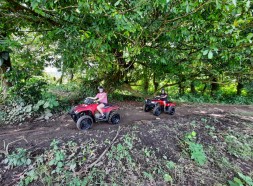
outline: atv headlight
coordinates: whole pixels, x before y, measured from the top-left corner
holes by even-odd
[[[145,100],[146,104],[150,104],[152,102],[148,99]]]

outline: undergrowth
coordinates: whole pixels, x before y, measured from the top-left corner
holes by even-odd
[[[157,124],[144,124],[139,127],[135,125],[130,131],[126,132],[122,131],[115,141],[108,139],[99,142],[93,138],[86,139],[79,143],[74,141],[62,142],[57,140],[53,140],[48,149],[34,156],[34,153],[20,148],[7,155],[5,161],[6,165],[10,170],[18,167],[22,167],[22,173],[19,181],[19,185],[41,184],[46,185],[150,185],[158,184],[165,185],[182,185],[196,183],[207,185],[229,185],[234,186],[247,185],[252,186],[252,172],[245,172],[241,166],[247,162],[252,164],[252,155],[253,143],[252,138],[249,134],[253,127],[245,124],[239,128],[235,127],[233,131],[227,129],[226,132],[220,130],[218,125],[219,121],[208,118],[201,117],[200,119],[191,121],[187,123],[177,123],[174,127],[168,126],[162,120]],[[171,150],[171,145],[166,148],[165,140],[162,141],[162,146],[156,146],[157,139],[165,139],[166,136],[161,136],[160,132],[167,129],[169,139],[176,139],[175,148]],[[152,146],[148,146],[146,140],[142,139],[143,131],[140,127],[147,127],[150,131],[149,136]],[[210,138],[208,143],[205,142],[205,138]],[[158,155],[165,150],[166,154]],[[188,128],[182,131],[183,126]],[[105,147],[110,147],[107,152]],[[246,132],[243,136],[241,131]],[[117,133],[114,129],[113,134]]]
[[[240,96],[233,94],[223,94],[221,93],[213,96],[207,95],[198,94],[194,95],[189,93],[182,96],[172,94],[171,97],[172,100],[176,100],[180,102],[184,102],[203,103],[212,103],[231,104],[244,104],[248,105],[253,104],[253,97],[249,95],[250,96]]]

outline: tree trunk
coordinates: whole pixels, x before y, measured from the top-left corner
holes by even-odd
[[[143,89],[146,95],[148,93],[149,85],[148,71],[147,68],[145,68],[144,73],[144,82]]]
[[[62,84],[63,82],[63,80],[64,72],[62,72],[61,76],[58,81],[59,84]]]
[[[185,86],[183,84],[185,81],[186,80],[184,76],[180,76],[179,79],[180,79],[179,84],[179,95],[182,96],[185,94]]]
[[[10,59],[9,52],[5,51],[1,52],[0,53],[0,71],[1,81],[1,85],[3,89],[3,99],[6,99],[7,95],[8,88],[12,86],[12,84],[6,79],[4,75],[10,71],[12,70],[11,60]]]
[[[74,76],[73,69],[71,69],[70,72],[70,81],[73,81]]]
[[[183,87],[182,82],[180,82],[179,85],[179,95],[182,96],[183,96],[185,92],[184,85]]]
[[[62,84],[63,82],[63,78],[65,74],[65,67],[63,62],[62,61],[61,68],[61,76],[58,81],[59,84]]]
[[[211,96],[214,96],[216,91],[220,88],[219,87],[218,81],[216,77],[211,77],[211,82],[212,80],[211,85]]]
[[[242,90],[244,86],[243,85],[241,81],[240,82],[240,78],[238,78],[237,89],[237,94],[238,96],[241,95]]]
[[[191,94],[196,94],[196,91],[194,81],[192,81],[190,85],[191,90]]]
[[[134,96],[137,97],[141,97],[142,98],[145,96],[143,94],[133,89],[132,88],[129,84],[123,84],[120,88],[121,90],[125,90],[129,92]]]
[[[204,95],[207,88],[207,84],[205,83],[202,91],[202,95]]]
[[[153,74],[153,82],[154,88],[154,92],[157,92],[159,84],[160,83],[156,82],[156,77],[154,72]]]

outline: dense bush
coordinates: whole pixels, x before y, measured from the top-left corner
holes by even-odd
[[[195,95],[189,93],[182,96],[174,95],[176,96],[171,96],[171,99],[180,101],[181,102],[185,102],[204,103],[213,103],[232,104],[253,104],[253,97],[251,96],[239,96],[234,93],[235,94],[226,94],[221,92],[217,94],[216,94],[212,97],[211,97],[208,95],[195,94]]]
[[[24,103],[29,104],[33,104],[39,101],[42,97],[43,93],[47,91],[47,83],[45,79],[41,77],[37,77],[35,76],[31,78],[29,78],[29,79],[17,82],[11,87],[8,93],[8,100],[9,100],[13,101],[18,99],[22,99]]]
[[[59,103],[57,97],[53,94],[48,91],[48,85],[46,80],[40,77],[34,77],[28,79],[25,81],[16,82],[9,90],[7,99],[1,109],[0,114],[1,118],[0,122],[5,124],[12,123],[18,123],[24,121],[29,118],[39,117],[42,119],[48,119],[52,116],[54,112],[58,110]]]

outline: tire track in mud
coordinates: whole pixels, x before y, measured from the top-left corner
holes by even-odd
[[[43,141],[50,141],[57,138],[60,139],[74,137],[78,137],[82,138],[86,136],[96,135],[96,133],[102,132],[107,133],[118,127],[103,122],[103,123],[94,124],[93,128],[90,130],[85,132],[83,131],[78,131],[75,124],[72,120],[68,115],[65,114],[60,116],[49,121],[36,121],[19,126],[16,125],[4,127],[0,127],[0,149],[3,149],[4,145],[3,142],[8,143],[15,140],[21,136],[23,136],[30,142],[37,143]],[[244,113],[248,113],[248,118],[253,118],[250,114],[252,112],[253,114],[253,106],[235,106],[221,105],[199,104],[200,105],[192,104],[190,105],[184,104],[176,108],[176,114],[172,116],[166,114],[162,114],[158,117],[154,116],[151,112],[143,112],[140,102],[138,106],[123,106],[119,111],[122,117],[121,126],[124,127],[130,127],[135,123],[139,121],[147,122],[148,121],[152,122],[162,120],[173,120],[178,123],[183,118],[189,118],[193,115],[209,116],[214,117],[225,117],[232,114],[237,116]],[[246,116],[242,116],[242,118]]]

